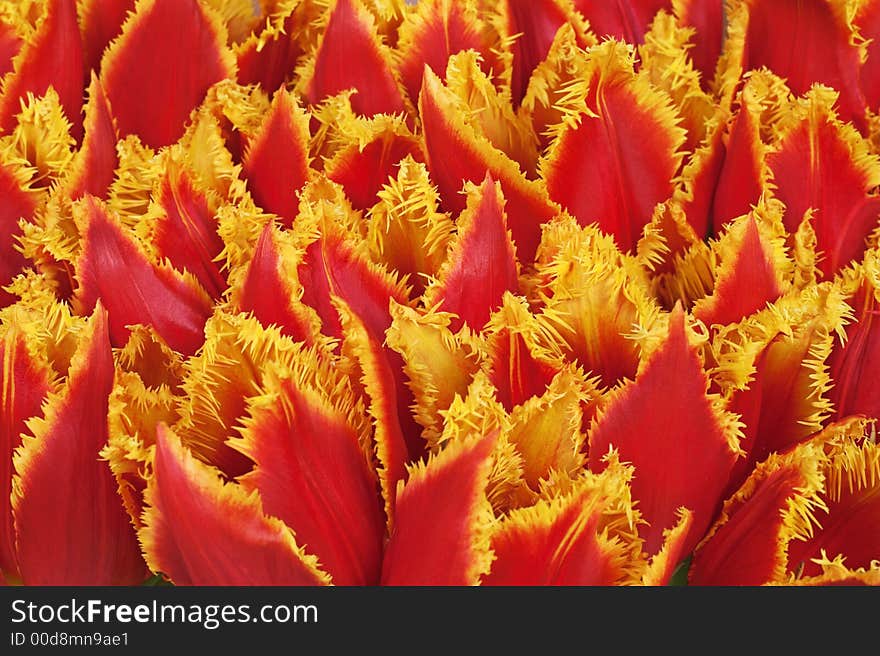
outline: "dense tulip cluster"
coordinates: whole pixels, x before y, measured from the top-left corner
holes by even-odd
[[[880,383],[880,0],[94,0],[0,0],[0,571],[7,584],[136,584],[158,576],[175,584],[597,585],[880,584]]]

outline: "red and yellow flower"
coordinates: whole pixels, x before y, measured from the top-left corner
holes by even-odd
[[[880,392],[871,375],[880,363],[880,7],[876,0],[528,0],[113,0],[0,0],[0,575],[9,584],[131,585],[158,575],[178,585],[665,585],[682,569],[694,585],[880,585]]]

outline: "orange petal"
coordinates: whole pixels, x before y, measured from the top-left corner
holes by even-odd
[[[304,97],[312,104],[351,88],[358,92],[352,97],[352,106],[358,114],[365,116],[383,113],[399,113],[405,110],[402,92],[395,77],[390,61],[390,53],[382,43],[377,31],[375,18],[363,5],[361,0],[334,0],[327,11],[326,25],[313,60],[310,60],[300,82]]]
[[[147,508],[140,537],[150,568],[165,575],[178,585],[312,585],[329,583],[329,576],[320,570],[316,558],[307,554],[297,545],[289,528],[278,519],[266,517],[257,494],[247,494],[238,484],[224,483],[211,468],[197,461],[171,430],[161,424],[158,431],[153,472],[146,493]]]
[[[103,54],[109,44],[120,34],[128,13],[135,9],[136,0],[80,0],[78,4],[80,23],[83,37],[84,61],[84,69],[86,73],[99,71]]]
[[[309,141],[309,117],[286,90],[281,89],[276,92],[270,109],[246,150],[243,160],[243,169],[250,190],[257,204],[265,210],[276,214],[283,219],[285,225],[290,226],[296,217],[298,204],[297,192],[309,179],[308,145]]]
[[[627,480],[626,471],[609,469],[599,475],[586,474],[574,483],[571,490],[550,499],[542,499],[532,507],[513,510],[501,521],[492,535],[492,546],[495,556],[490,573],[483,578],[484,585],[550,585],[605,586],[621,584],[626,580],[632,554],[629,545],[637,540],[628,529],[627,514],[628,495],[625,490]]]
[[[24,188],[24,173],[7,165],[0,164],[0,195],[3,199],[0,209],[0,307],[4,307],[14,301],[16,297],[3,289],[28,263],[16,246],[16,239],[21,233],[19,219],[31,220],[37,208],[37,199]]]
[[[669,0],[619,0],[615,2],[610,2],[606,0],[574,0],[574,7],[589,21],[592,31],[601,38],[608,36],[634,44],[642,42],[651,22],[658,11],[662,9],[670,10],[673,3]]]
[[[829,360],[829,371],[833,385],[828,396],[834,404],[837,419],[857,414],[880,419],[880,386],[872,383],[873,372],[880,366],[880,259],[875,251],[871,251],[864,264],[864,272],[852,297],[847,300],[854,310],[855,318],[846,328],[846,339],[843,343],[835,342]]]
[[[456,314],[458,318],[452,322],[451,330],[456,331],[464,324],[479,332],[493,312],[500,307],[505,292],[517,292],[519,288],[517,263],[513,244],[507,228],[507,218],[501,185],[488,173],[479,187],[467,185],[468,200],[466,208],[459,217],[457,223],[458,231],[450,246],[446,261],[439,271],[437,281],[426,289],[424,301],[427,306]]]
[[[119,163],[116,149],[117,133],[114,119],[101,82],[93,70],[88,91],[88,101],[85,108],[84,137],[82,145],[74,157],[70,172],[65,183],[65,189],[71,200],[76,200],[87,194],[106,199],[108,190],[114,179]]]
[[[293,358],[293,368],[277,377],[268,376],[259,399],[251,403],[240,441],[234,439],[231,444],[255,462],[254,469],[239,479],[244,490],[255,490],[261,498],[265,512],[284,521],[295,532],[298,542],[308,546],[309,553],[314,554],[336,585],[370,585],[378,582],[381,566],[382,541],[385,528],[376,476],[362,444],[366,439],[360,417],[364,407],[359,406],[346,376],[329,363],[323,362],[315,351],[301,351]]]
[[[815,82],[840,90],[840,114],[843,121],[855,121],[861,128],[865,125],[865,101],[859,85],[859,72],[862,54],[856,42],[847,0],[739,0],[731,6],[742,5],[748,9],[740,14],[746,26],[729,26],[730,30],[745,29],[745,40],[741,57],[743,71],[765,67],[787,80],[789,86],[796,95],[805,94]],[[809,56],[792,57],[792,53],[802,51],[804,44],[809,44]]]
[[[4,80],[2,94],[0,98],[0,132],[9,132],[15,126],[15,118],[20,110],[20,103],[29,93],[41,97],[51,85],[57,92],[67,119],[72,124],[72,134],[78,141],[82,135],[83,75],[83,49],[76,12],[76,0],[49,0],[45,5],[45,11],[34,33],[25,43],[13,62],[14,70]]]
[[[708,325],[736,323],[778,299],[786,289],[787,273],[791,266],[786,260],[784,248],[784,236],[775,236],[767,229],[760,230],[757,218],[753,213],[731,224],[719,243],[718,249],[720,262],[712,295],[700,299],[693,307],[693,316]],[[781,231],[781,221],[777,215]]]
[[[501,185],[504,196],[508,202],[508,221],[519,260],[524,263],[532,260],[540,240],[540,226],[555,216],[559,211],[548,198],[542,186],[535,182],[527,180],[516,163],[491,145],[488,139],[467,122],[461,110],[460,101],[446,88],[432,71],[426,70],[419,102],[427,160],[432,179],[438,186],[445,210],[457,213],[465,209],[465,198],[460,193],[466,180],[479,185],[484,179],[488,171]]]
[[[51,395],[44,409],[44,418],[32,420],[27,426],[34,437],[25,437],[13,461],[17,473],[12,502],[17,538],[18,559],[23,582],[34,585],[131,585],[145,580],[146,572],[134,531],[117,492],[116,482],[107,463],[99,459],[99,453],[108,440],[108,400],[113,384],[114,368],[105,311],[99,305],[87,325],[72,363],[65,387],[60,393]]]
[[[707,89],[713,80],[724,39],[724,0],[672,0],[671,4],[674,9],[675,15],[680,24],[696,29],[692,40],[693,48],[688,51],[696,68],[700,71],[703,89]]]
[[[596,222],[603,231],[614,236],[622,251],[633,251],[645,225],[649,223],[656,204],[667,200],[673,193],[673,180],[680,166],[682,154],[679,150],[685,139],[685,132],[677,124],[678,118],[668,96],[652,87],[645,77],[635,75],[633,57],[619,42],[609,41],[591,50],[582,78],[573,83],[564,102],[567,114],[540,168],[551,198],[569,210],[582,225]]]
[[[600,413],[589,431],[590,469],[597,472],[604,468],[602,458],[612,448],[619,451],[621,460],[634,463],[635,475],[632,486],[633,496],[649,526],[640,528],[647,554],[653,555],[661,548],[664,530],[674,526],[678,508],[685,507],[693,512],[693,524],[682,549],[682,554],[688,554],[712,521],[739,448],[734,418],[718,409],[717,400],[707,395],[708,380],[696,350],[689,342],[683,311],[677,306],[670,315],[668,337],[645,361],[635,381],[622,387]],[[693,471],[703,472],[700,477],[693,477]],[[669,387],[667,382],[674,379],[675,387]]]
[[[808,532],[813,509],[820,503],[816,494],[821,487],[820,461],[821,453],[813,445],[802,445],[786,456],[773,455],[759,465],[737,493],[725,502],[719,518],[706,539],[696,550],[689,571],[689,584],[694,585],[760,585],[784,578],[786,563],[786,546],[793,536]]]
[[[46,364],[33,356],[21,331],[13,320],[0,341],[0,455],[0,528],[0,570],[8,577],[19,577],[15,545],[15,536],[11,501],[13,474],[13,455],[22,442],[21,435],[25,430],[25,420],[42,414],[41,407],[46,396],[52,389],[52,375]]]
[[[296,273],[288,271],[292,257],[282,255],[287,249],[277,228],[269,221],[261,233],[237,298],[237,307],[244,312],[250,312],[265,326],[275,325],[295,341],[302,341],[309,345],[316,343],[320,326],[316,324],[315,317],[297,298],[297,287],[294,283]]]
[[[870,192],[880,184],[880,158],[871,154],[870,144],[852,128],[839,120],[833,108],[837,93],[828,89],[816,88],[797,106],[777,148],[766,159],[772,172],[776,195],[788,207],[784,223],[791,234],[795,232],[809,209],[815,210],[811,224],[816,236],[816,250],[821,253],[819,267],[824,278],[831,278],[841,268],[861,259],[866,247],[865,240],[880,223],[880,194]]]
[[[185,354],[193,354],[204,341],[203,326],[211,310],[211,302],[203,290],[192,280],[181,276],[175,270],[153,265],[130,237],[123,232],[118,219],[111,215],[103,203],[90,195],[75,204],[75,216],[83,238],[83,249],[76,267],[80,286],[75,300],[85,313],[91,310],[99,298],[108,308],[111,338],[114,344],[121,346],[127,341],[128,333],[126,326],[140,323],[151,324],[171,347]]]
[[[192,175],[179,164],[169,160],[160,183],[156,201],[162,213],[155,226],[152,240],[158,251],[159,255],[180,271],[187,271],[195,277],[207,293],[215,300],[220,298],[227,287],[227,281],[217,261],[224,249],[224,243],[217,232],[217,220],[208,193],[196,185]]]
[[[383,564],[382,585],[476,585],[482,575],[489,571],[491,560],[489,528],[493,513],[486,497],[486,488],[492,463],[492,452],[498,437],[497,432],[481,437],[453,441],[439,453],[412,467],[407,484],[398,486],[394,521]]]
[[[439,76],[445,75],[448,58],[461,51],[472,50],[482,55],[486,71],[491,60],[491,44],[486,27],[480,17],[474,0],[457,1],[449,0],[426,0],[416,4],[414,10],[406,14],[400,26],[398,42],[395,50],[396,64],[403,85],[412,101],[417,101],[422,84],[423,71],[426,66]]]
[[[870,41],[867,47],[867,59],[861,70],[861,77],[862,89],[869,109],[876,113],[880,112],[880,0],[869,0],[860,4],[853,22],[859,30],[861,37]]]
[[[125,22],[120,36],[112,43],[103,56],[100,75],[122,135],[137,134],[147,145],[156,148],[170,144],[180,139],[191,111],[200,104],[211,84],[233,75],[234,61],[225,44],[225,29],[214,13],[196,0],[140,0]],[[157,47],[156,38],[162,38],[161,46]],[[168,71],[175,71],[169,78]]]

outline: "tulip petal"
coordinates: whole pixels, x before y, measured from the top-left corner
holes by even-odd
[[[196,0],[138,0],[134,11],[126,20],[121,34],[107,49],[102,60],[100,76],[122,136],[136,133],[148,145],[154,148],[168,145],[180,139],[191,111],[200,104],[211,85],[233,74],[235,63],[225,44],[225,28],[213,12]],[[161,48],[156,45],[157,34],[163,37]],[[170,78],[167,71],[175,71]]]
[[[72,127],[72,134],[78,141],[82,135],[83,75],[83,48],[76,12],[76,0],[49,0],[45,5],[45,11],[33,35],[25,43],[13,61],[14,69],[4,80],[0,97],[0,132],[9,132],[15,126],[15,118],[20,110],[20,103],[28,95],[43,96],[51,85],[57,93],[66,117]]]
[[[700,299],[693,307],[693,316],[708,325],[736,323],[778,299],[786,289],[786,273],[792,268],[785,255],[784,234],[781,224],[781,208],[775,218],[779,229],[779,235],[774,235],[769,228],[760,229],[756,214],[750,214],[733,223],[719,242],[717,251],[720,263],[712,295]]]
[[[880,586],[880,568],[876,561],[870,569],[852,569],[844,565],[845,558],[838,557],[833,560],[825,558],[819,559],[818,564],[823,572],[817,576],[793,578],[785,581],[780,585],[794,586]]]
[[[549,499],[542,499],[532,507],[512,510],[499,524],[493,533],[491,545],[495,555],[491,571],[483,579],[483,585],[556,585],[601,586],[621,584],[627,580],[630,560],[633,556],[631,545],[639,541],[629,527],[628,516],[627,470],[617,467],[598,475],[586,474],[572,484],[572,490]]]
[[[0,490],[0,569],[7,578],[19,576],[15,545],[15,536],[11,501],[13,474],[13,455],[22,442],[21,434],[25,432],[25,421],[32,417],[41,415],[43,401],[53,388],[53,374],[41,360],[32,355],[22,331],[14,322],[6,328],[0,343]]]
[[[861,68],[861,76],[862,90],[866,99],[867,107],[875,113],[880,112],[880,0],[869,0],[860,4],[853,22],[858,27],[861,37],[870,41],[867,47],[867,59]]]
[[[805,94],[815,82],[840,90],[840,115],[842,120],[855,122],[864,128],[865,116],[865,101],[859,85],[859,73],[863,47],[856,43],[847,0],[737,0],[731,7],[742,6],[747,11],[731,12],[731,21],[743,20],[744,25],[731,25],[728,30],[745,30],[745,38],[741,58],[743,71],[765,67],[787,80],[789,86],[796,95]],[[801,52],[805,46],[810,48],[810,56],[792,57],[792,53]]]
[[[450,326],[455,332],[465,325],[476,331],[481,330],[493,312],[501,306],[505,292],[515,293],[519,290],[517,261],[511,236],[507,229],[507,218],[502,188],[488,173],[479,187],[467,185],[468,205],[457,220],[458,231],[450,246],[446,261],[438,273],[437,281],[426,289],[424,299],[425,305],[458,315]]]
[[[880,184],[880,158],[871,154],[870,144],[850,126],[842,123],[835,114],[833,107],[837,94],[830,89],[816,88],[808,93],[804,101],[794,108],[793,119],[783,130],[780,142],[774,153],[768,155],[767,161],[773,175],[775,194],[788,207],[784,222],[790,233],[794,233],[809,209],[815,210],[811,224],[816,236],[816,250],[822,254],[818,264],[825,279],[831,278],[841,268],[861,259],[866,247],[865,240],[880,223],[880,195],[869,192]]]
[[[366,116],[383,113],[391,114],[404,112],[405,108],[402,91],[392,68],[390,52],[378,36],[375,17],[365,8],[360,0],[334,0],[326,12],[326,22],[317,50],[300,72],[300,87],[305,98],[313,105],[329,97],[351,88],[358,92],[352,97],[352,107],[359,115]]]
[[[101,59],[108,45],[121,33],[123,25],[128,14],[135,9],[136,0],[79,0],[78,5],[80,24],[83,37],[83,51],[84,69],[87,75],[91,72],[97,73],[100,69]]]
[[[693,47],[689,52],[695,67],[701,74],[702,87],[708,89],[713,80],[724,40],[724,0],[672,0],[672,6],[678,22],[682,25],[694,28]]]
[[[266,513],[279,518],[294,530],[298,541],[317,557],[336,585],[369,585],[378,582],[381,565],[381,552],[384,527],[376,476],[362,446],[369,437],[361,434],[366,426],[361,419],[363,407],[359,405],[345,375],[313,351],[300,351],[293,359],[293,368],[277,377],[266,376],[260,397],[251,403],[240,439],[230,443],[255,462],[254,469],[239,479],[244,490],[257,490]]]
[[[693,513],[686,508],[681,507],[676,511],[677,521],[674,526],[664,531],[662,548],[651,558],[642,577],[642,585],[655,586],[668,585],[677,568],[688,552],[684,550],[688,545],[687,541],[693,524]]]
[[[237,306],[243,312],[250,312],[265,326],[275,325],[295,341],[302,341],[309,345],[319,342],[320,321],[312,310],[298,301],[295,271],[292,264],[293,260],[289,245],[285,241],[282,234],[270,221],[263,229],[246,272],[240,291],[237,295]]]
[[[13,70],[13,64],[14,58],[20,50],[23,44],[23,40],[16,26],[16,21],[12,18],[4,18],[0,22],[0,77],[4,76],[9,72]]]
[[[645,361],[636,379],[616,392],[593,423],[589,433],[589,466],[592,471],[601,471],[604,464],[601,459],[612,447],[618,450],[622,460],[634,464],[633,496],[649,526],[640,528],[647,554],[654,555],[662,547],[664,530],[672,527],[680,520],[675,515],[682,506],[693,511],[693,524],[682,548],[682,554],[688,554],[712,520],[727,478],[738,452],[737,425],[733,417],[719,409],[718,400],[707,394],[708,381],[696,350],[689,342],[683,311],[678,307],[670,314],[668,338]],[[676,385],[671,389],[666,382],[675,379]],[[693,471],[703,472],[700,477],[693,477]]]
[[[448,214],[439,211],[439,197],[429,178],[425,165],[408,156],[400,161],[397,175],[389,180],[382,190],[377,193],[378,201],[369,211],[368,241],[374,261],[385,263],[391,270],[395,271],[413,287],[413,296],[420,296],[424,290],[426,277],[435,277],[446,258],[447,249],[455,228],[453,221]]]
[[[491,508],[486,497],[486,488],[492,463],[492,452],[498,437],[497,432],[484,436],[453,441],[438,454],[412,467],[407,483],[398,487],[393,527],[386,549],[382,574],[382,585],[477,585],[481,576],[489,571],[491,561],[490,538]]]
[[[291,532],[280,520],[265,516],[257,494],[248,494],[237,484],[225,483],[212,469],[196,460],[170,429],[161,424],[158,429],[153,473],[146,492],[147,508],[140,537],[150,568],[167,576],[177,585],[312,585],[329,583],[329,576],[320,570],[316,558],[307,554],[297,545]]]
[[[76,298],[79,307],[88,312],[100,298],[109,312],[110,333],[113,343],[121,346],[127,340],[128,330],[126,326],[141,323],[152,325],[171,347],[187,355],[194,353],[204,341],[203,326],[211,310],[211,303],[204,291],[192,280],[182,276],[172,269],[153,265],[130,237],[123,232],[118,220],[109,213],[105,205],[93,197],[88,196],[74,205],[75,218],[83,236],[83,249],[76,267],[80,284]]]
[[[821,488],[821,451],[812,444],[800,446],[786,456],[772,455],[759,465],[739,490],[725,502],[719,518],[707,537],[696,549],[689,573],[689,584],[694,585],[760,585],[784,579],[786,564],[786,546],[793,536],[809,533],[812,513],[821,503],[817,493]]]
[[[114,119],[101,82],[93,70],[88,92],[88,101],[85,108],[84,137],[82,145],[75,155],[65,185],[65,191],[72,200],[77,200],[87,193],[99,198],[105,198],[112,183],[119,164],[116,148],[117,133]]]
[[[651,86],[647,79],[634,73],[632,55],[619,42],[609,41],[591,50],[581,79],[577,79],[567,93],[564,103],[566,114],[541,168],[550,197],[569,210],[582,226],[596,221],[601,229],[614,236],[622,251],[633,251],[645,225],[649,223],[656,204],[667,200],[673,193],[673,180],[683,159],[680,150],[686,136],[668,96]]]
[[[116,483],[107,463],[99,459],[99,453],[108,440],[108,400],[113,384],[114,368],[105,311],[98,305],[81,337],[64,389],[50,396],[44,408],[44,417],[27,422],[33,437],[25,436],[14,460],[17,476],[14,482],[12,503],[17,539],[18,559],[23,582],[35,585],[130,585],[144,581],[146,573],[133,528],[117,493]]]
[[[2,289],[27,265],[27,261],[16,247],[16,239],[21,233],[19,219],[31,221],[37,208],[37,198],[25,188],[26,171],[0,164],[0,225],[0,307],[4,307],[15,300],[15,296]]]
[[[634,44],[642,43],[651,23],[658,11],[671,9],[672,0],[620,0],[613,2],[605,0],[574,0],[574,7],[589,21],[592,31],[599,37],[611,37]]]
[[[876,251],[870,251],[864,262],[864,273],[859,276],[855,292],[847,302],[854,308],[855,320],[846,327],[846,340],[842,343],[836,341],[829,359],[829,371],[833,385],[829,394],[835,409],[835,416],[839,419],[850,415],[861,414],[869,417],[880,418],[880,386],[870,383],[871,373],[880,367],[880,260]]]
[[[559,212],[538,183],[526,179],[517,164],[491,145],[488,139],[467,122],[460,111],[461,102],[446,88],[432,71],[426,70],[419,102],[427,160],[430,173],[440,192],[444,210],[457,213],[465,209],[465,199],[460,193],[465,181],[480,185],[488,171],[494,180],[500,183],[509,208],[508,221],[520,262],[531,262],[540,240],[540,226],[554,217]]]
[[[243,161],[243,171],[247,178],[249,188],[257,204],[265,210],[276,214],[283,219],[285,225],[290,226],[296,217],[298,204],[297,192],[309,179],[308,143],[309,139],[309,117],[285,89],[279,89],[275,94],[271,107],[262,124],[247,147]]]

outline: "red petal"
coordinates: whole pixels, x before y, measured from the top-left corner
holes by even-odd
[[[13,57],[20,51],[23,41],[13,25],[3,20],[0,20],[0,77],[4,76],[9,72],[13,70]]]
[[[724,0],[673,0],[672,4],[675,9],[676,16],[680,24],[694,28],[696,31],[690,42],[695,45],[689,52],[696,68],[701,74],[702,87],[706,89],[713,80],[718,60],[721,54],[724,37]]]
[[[192,355],[204,342],[203,326],[211,311],[211,302],[203,290],[171,269],[157,267],[151,263],[132,240],[124,234],[118,220],[110,215],[104,204],[89,195],[75,205],[78,225],[83,236],[83,249],[76,267],[80,285],[76,299],[83,311],[88,312],[100,298],[108,309],[111,339],[116,346],[123,346],[127,340],[129,332],[126,326],[140,323],[152,325],[172,348],[186,355]]]
[[[880,183],[880,162],[868,155],[869,146],[851,127],[840,123],[831,109],[832,98],[816,89],[808,95],[805,114],[785,135],[774,152],[768,155],[767,162],[773,174],[776,196],[786,204],[785,226],[791,233],[795,232],[808,209],[815,209],[812,225],[817,241],[816,250],[824,255],[818,263],[824,278],[830,278],[841,268],[861,259],[866,247],[865,240],[878,225],[880,217],[880,195],[867,193]]]
[[[82,28],[84,55],[84,69],[86,73],[99,71],[103,54],[109,44],[121,33],[127,14],[135,8],[136,0],[80,0],[79,5],[81,30]]]
[[[422,84],[423,71],[426,65],[438,76],[444,76],[449,57],[461,51],[473,50],[481,54],[484,62],[491,61],[493,55],[473,2],[452,2],[448,0],[424,0],[416,4],[414,10],[406,15],[399,29],[399,40],[396,48],[398,60],[397,68],[404,86],[413,102],[417,100]]]
[[[373,15],[364,7],[360,0],[335,0],[329,11],[328,22],[316,54],[312,74],[302,80],[304,95],[310,103],[315,104],[326,98],[351,88],[358,91],[351,99],[352,106],[357,113],[366,116],[382,113],[399,113],[405,110],[402,94],[389,63],[389,57],[379,39]]]
[[[234,442],[235,446],[255,462],[255,469],[240,479],[245,490],[257,490],[268,514],[279,518],[294,530],[299,543],[307,545],[310,553],[316,556],[337,585],[370,585],[378,582],[381,566],[381,555],[384,527],[376,476],[360,444],[361,436],[352,416],[357,410],[351,390],[342,386],[346,379],[330,365],[321,363],[314,353],[304,352],[290,375],[266,390],[266,400],[253,407],[241,439]]]
[[[14,71],[4,79],[3,92],[0,98],[0,132],[8,132],[14,127],[17,114],[21,111],[20,102],[29,92],[35,96],[43,96],[50,85],[54,87],[71,127],[71,134],[78,140],[82,137],[83,73],[83,51],[76,11],[76,0],[49,0],[46,4],[45,11],[33,37],[24,45],[14,61]]]
[[[880,419],[880,386],[873,382],[873,372],[880,371],[880,291],[866,278],[859,287],[853,298],[848,301],[855,311],[855,320],[846,327],[846,340],[844,344],[836,341],[829,359],[830,376],[834,383],[829,394],[836,410],[837,419],[857,414]]]
[[[488,320],[491,313],[500,307],[505,292],[517,292],[519,288],[517,264],[513,245],[508,231],[504,197],[499,184],[487,173],[482,185],[469,189],[467,208],[457,220],[458,232],[450,248],[446,262],[439,272],[437,283],[426,291],[426,305],[458,315],[458,320],[452,320],[451,329],[456,331],[464,324],[479,332]]]
[[[706,541],[697,548],[689,571],[690,585],[761,585],[781,578],[785,570],[786,557],[785,546],[793,529],[789,515],[793,509],[804,508],[805,499],[816,492],[817,462],[808,451],[800,450],[783,458],[774,455],[759,466],[739,491],[725,503],[721,516]]]
[[[84,136],[82,146],[76,154],[71,169],[72,173],[65,183],[67,193],[72,200],[76,200],[87,194],[106,199],[108,190],[114,179],[119,163],[116,147],[117,133],[113,116],[102,85],[97,75],[93,72],[88,90],[88,102],[85,109]]]
[[[456,441],[448,445],[437,455],[414,467],[406,484],[398,489],[393,527],[386,550],[382,574],[382,585],[475,585],[488,569],[491,558],[488,546],[487,523],[491,518],[491,509],[485,495],[492,462],[492,452],[498,437],[497,431],[485,437]]]
[[[619,43],[611,41],[592,50],[585,82],[571,98],[572,117],[552,144],[542,169],[550,197],[568,209],[581,225],[596,222],[603,231],[613,235],[622,251],[634,251],[645,225],[649,223],[656,204],[667,200],[673,193],[673,180],[679,170],[682,154],[678,152],[685,139],[685,132],[676,125],[677,118],[668,97],[652,87],[646,79],[635,75],[632,61]]]
[[[875,112],[880,112],[880,0],[869,0],[861,5],[854,21],[864,39],[870,39],[867,49],[867,60],[861,70],[861,77],[862,89],[866,99],[868,108]]]
[[[700,539],[713,518],[728,475],[737,455],[731,420],[717,409],[706,393],[708,382],[695,348],[689,344],[682,310],[678,305],[671,315],[668,338],[645,362],[635,381],[624,386],[614,397],[591,427],[589,441],[591,470],[600,472],[604,467],[603,457],[613,448],[619,451],[621,461],[632,463],[636,469],[631,491],[641,513],[649,525],[640,529],[647,553],[652,556],[661,548],[664,531],[677,523],[676,511],[683,506],[693,511],[693,524],[682,552],[686,555]],[[671,379],[676,381],[674,387],[667,384]],[[696,470],[702,473],[698,478],[693,475]]]
[[[151,570],[167,575],[176,585],[312,585],[329,583],[327,575],[320,571],[313,556],[306,555],[296,544],[289,529],[279,520],[265,516],[257,495],[247,495],[238,484],[224,484],[214,470],[196,460],[164,424],[159,424],[153,473],[145,496],[148,504],[140,536]]]
[[[482,580],[485,585],[517,585],[522,586],[545,585],[606,586],[621,583],[626,577],[626,549],[617,535],[607,533],[608,514],[621,511],[624,491],[610,487],[611,470],[607,470],[602,476],[580,479],[571,492],[550,500],[541,500],[532,507],[512,510],[500,523],[492,537],[492,548],[495,554],[491,572]]]
[[[704,142],[691,157],[683,169],[679,187],[676,191],[676,199],[680,202],[688,223],[700,239],[706,239],[716,231],[713,225],[713,204],[720,175],[725,162],[725,145],[722,138],[726,132],[717,126],[706,138]],[[671,259],[677,251],[670,245],[671,251],[667,259]]]
[[[290,226],[297,215],[298,209],[297,191],[309,180],[308,146],[309,138],[308,116],[285,89],[281,89],[275,95],[270,110],[246,151],[243,162],[243,170],[247,178],[248,186],[257,204],[265,210],[276,214],[283,219],[286,226]]]
[[[23,582],[34,585],[131,585],[144,580],[146,572],[134,531],[117,491],[117,484],[107,463],[98,457],[108,438],[108,400],[114,381],[114,367],[105,312],[98,306],[89,322],[73,360],[64,392],[51,396],[45,408],[45,418],[29,425],[35,437],[25,439],[14,461],[18,476],[13,501],[19,563]]]
[[[511,93],[514,106],[518,106],[524,97],[533,71],[547,56],[557,32],[561,26],[568,22],[568,16],[561,4],[551,0],[532,0],[525,2],[514,0],[506,0],[502,6],[506,36],[516,37],[511,46],[512,59]]]
[[[769,236],[762,236],[754,215],[750,214],[730,229],[731,237],[728,241],[733,248],[723,254],[720,268],[712,295],[699,300],[693,308],[694,317],[704,322],[707,326],[736,323],[779,298],[784,291],[782,274],[774,257],[774,246],[769,241]]]
[[[592,31],[601,38],[608,36],[634,44],[642,43],[646,33],[657,12],[662,9],[671,10],[672,0],[574,0],[574,6],[589,21]]]
[[[309,345],[315,344],[316,336],[312,322],[296,300],[297,292],[285,270],[285,265],[277,241],[277,233],[271,221],[266,226],[260,236],[246,274],[238,300],[238,307],[243,312],[250,312],[265,326],[276,325],[295,341],[302,341]]]
[[[22,334],[13,323],[0,342],[0,570],[8,577],[19,577],[16,555],[14,526],[11,501],[13,472],[12,467],[14,453],[21,443],[21,433],[25,432],[25,420],[42,414],[41,406],[50,389],[50,372],[46,366],[30,354]]]
[[[858,47],[852,44],[853,35],[847,14],[847,3],[824,0],[744,0],[748,8],[743,61],[743,70],[767,68],[787,80],[788,85],[796,95],[803,95],[817,82],[838,90],[840,94],[840,116],[845,121],[854,121],[863,127],[865,119],[865,101],[859,86],[860,53]],[[805,56],[792,56],[802,52]]]
[[[28,262],[16,247],[16,239],[21,233],[19,226],[19,219],[31,220],[37,207],[35,197],[23,190],[20,178],[12,169],[0,163],[0,307],[4,307],[18,298],[3,290]]]
[[[219,299],[228,286],[217,260],[224,249],[224,243],[217,232],[217,221],[206,194],[195,186],[191,175],[177,164],[169,162],[159,187],[157,202],[165,214],[157,221],[154,243],[161,257],[166,258],[176,269],[192,273],[214,300]]]
[[[642,579],[643,585],[657,586],[668,585],[677,567],[688,553],[685,549],[688,545],[687,541],[693,525],[693,513],[686,508],[680,508],[677,512],[678,519],[675,525],[664,532],[662,548],[651,559],[647,569],[644,573]]]
[[[487,172],[500,183],[508,205],[508,221],[520,262],[531,262],[540,242],[540,226],[554,217],[558,212],[540,185],[526,179],[517,164],[491,145],[486,138],[465,122],[456,105],[456,101],[432,71],[426,69],[419,105],[428,162],[433,181],[437,184],[445,209],[458,214],[465,208],[465,199],[460,193],[466,180],[477,185],[483,181]]]
[[[196,0],[145,0],[137,4],[136,12],[126,20],[121,36],[110,45],[102,60],[101,77],[116,118],[121,136],[136,134],[150,147],[157,148],[174,143],[182,136],[191,111],[202,101],[209,87],[220,80],[231,76],[234,66],[231,55],[226,48],[219,21]]]

